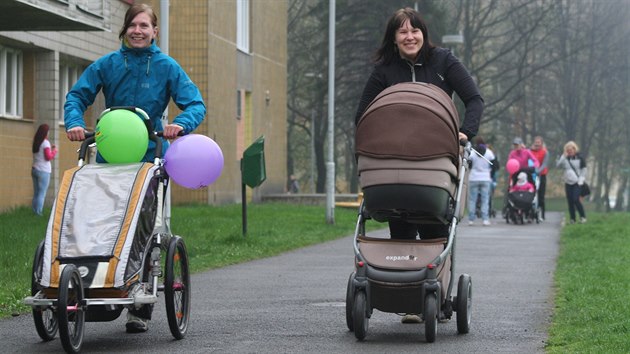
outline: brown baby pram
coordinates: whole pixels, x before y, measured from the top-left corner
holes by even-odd
[[[365,338],[373,309],[391,313],[416,314],[424,319],[426,341],[435,341],[438,319],[451,319],[453,312],[457,312],[457,328],[459,333],[468,333],[471,319],[472,289],[471,277],[463,273],[459,278],[457,296],[451,296],[454,276],[454,245],[458,221],[463,215],[466,192],[466,178],[471,147],[469,142],[463,148],[458,136],[459,118],[451,98],[435,85],[421,83],[405,83],[392,86],[380,93],[368,107],[357,124],[356,137],[356,150],[360,183],[364,198],[360,208],[354,239],[355,269],[348,282],[346,302],[346,318],[348,327],[360,341]],[[403,220],[410,223],[443,225],[449,228],[448,237],[423,240],[395,240],[366,236],[365,222],[370,219],[380,222]]]

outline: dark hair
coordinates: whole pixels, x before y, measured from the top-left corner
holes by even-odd
[[[412,27],[420,29],[424,39],[423,44],[420,50],[420,54],[423,58],[425,62],[428,61],[431,49],[435,47],[430,40],[427,26],[420,16],[420,14],[412,8],[408,7],[397,10],[390,18],[387,23],[385,33],[381,45],[374,55],[374,62],[388,64],[398,55],[397,48],[395,44],[395,38],[397,30],[401,27],[406,20],[409,20]]]
[[[151,19],[151,22],[154,27],[157,27],[157,21],[158,23],[157,17],[154,12],[152,7],[146,4],[139,3],[131,6],[127,11],[124,19],[124,23],[119,33],[119,39],[123,40],[125,34],[128,28],[135,17],[139,14],[143,12],[147,13]]]
[[[473,140],[474,145],[478,145],[483,144],[485,145],[485,143],[484,139],[480,136],[476,136]]]
[[[32,151],[33,153],[37,153],[42,143],[46,138],[49,131],[49,127],[48,125],[44,123],[39,126],[34,136],[33,140]]]

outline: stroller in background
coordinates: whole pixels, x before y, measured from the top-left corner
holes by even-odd
[[[541,218],[541,212],[538,206],[537,193],[539,186],[539,180],[533,171],[533,168],[524,168],[514,173],[509,179],[507,197],[504,215],[506,223],[522,224],[535,222],[540,224]],[[517,181],[517,175],[522,172],[526,173],[528,181],[534,185],[536,189],[532,192],[526,191],[510,191],[511,187],[515,185]]]
[[[346,323],[357,339],[363,340],[367,334],[370,318],[374,309],[389,313],[416,314],[424,318],[426,342],[433,342],[436,338],[438,318],[450,319],[456,311],[458,333],[468,333],[471,319],[472,299],[472,280],[468,274],[460,275],[457,287],[457,296],[451,296],[454,282],[455,251],[454,246],[458,222],[464,214],[468,161],[471,151],[471,144],[467,143],[462,155],[458,138],[459,120],[452,100],[437,86],[421,83],[402,83],[382,91],[369,106],[357,125],[356,142],[360,180],[364,195],[360,208],[353,241],[355,261],[355,269],[349,277],[346,298]],[[365,222],[370,219],[380,222],[399,220],[415,223],[448,225],[448,238],[421,240],[401,240],[370,237],[366,235]]]
[[[78,166],[65,172],[51,214],[45,238],[38,246],[34,256],[30,297],[25,298],[24,303],[31,306],[37,334],[45,341],[53,340],[58,330],[64,350],[71,353],[80,351],[83,341],[84,323],[94,321],[112,321],[119,317],[123,309],[139,308],[155,304],[158,300],[158,292],[164,292],[168,322],[171,333],[177,339],[183,338],[187,330],[190,307],[190,281],[187,252],[183,239],[170,233],[170,228],[166,220],[167,207],[165,200],[169,179],[162,165],[161,154],[161,140],[154,131],[149,119],[144,111],[133,107],[107,109],[101,116],[114,109],[126,109],[135,112],[144,118],[150,140],[156,144],[154,163],[84,164],[88,148],[95,140],[93,132],[88,134],[79,151]]]

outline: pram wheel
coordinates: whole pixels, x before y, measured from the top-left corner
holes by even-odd
[[[69,353],[76,353],[80,351],[82,344],[84,331],[85,315],[82,305],[84,298],[84,293],[83,284],[78,270],[74,264],[67,264],[64,268],[61,274],[59,283],[57,307],[59,326],[60,339],[65,350]]]
[[[33,307],[32,312],[35,325],[38,334],[43,341],[49,341],[54,339],[58,330],[58,321],[51,307],[44,308],[38,307]],[[36,250],[34,257],[32,269],[31,296],[34,296],[41,290],[37,282],[39,278],[40,268],[43,257],[44,247],[44,241],[41,241]]]
[[[437,325],[438,321],[437,310],[437,298],[435,293],[429,293],[425,295],[424,309],[425,333],[425,337],[427,342],[432,343],[435,341],[437,333]]]
[[[187,253],[183,239],[177,236],[173,236],[170,240],[167,251],[165,267],[165,281],[164,288],[167,316],[170,330],[172,334],[176,339],[180,339],[184,338],[186,332],[190,309],[190,278]]]
[[[459,276],[457,299],[456,297],[457,327],[458,333],[463,334],[469,333],[472,311],[472,284],[471,277],[465,273]]]
[[[357,291],[355,294],[353,306],[353,324],[355,336],[358,340],[362,340],[366,337],[369,325],[369,320],[367,317],[367,306],[366,295],[365,291]]]
[[[350,331],[354,331],[354,327],[353,318],[354,292],[353,281],[355,272],[351,274],[348,281],[346,299],[345,309],[346,315],[346,322],[347,326]]]

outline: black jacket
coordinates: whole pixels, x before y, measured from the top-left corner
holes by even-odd
[[[377,64],[367,82],[363,92],[355,118],[356,125],[371,101],[382,91],[392,85],[405,82],[423,82],[433,84],[441,88],[451,97],[454,91],[463,102],[466,108],[464,120],[459,130],[468,136],[469,140],[477,134],[484,107],[484,102],[477,86],[472,77],[458,59],[448,49],[436,47],[432,50],[428,64],[423,63],[423,55],[419,56],[418,62],[414,64],[398,56],[390,63]]]

